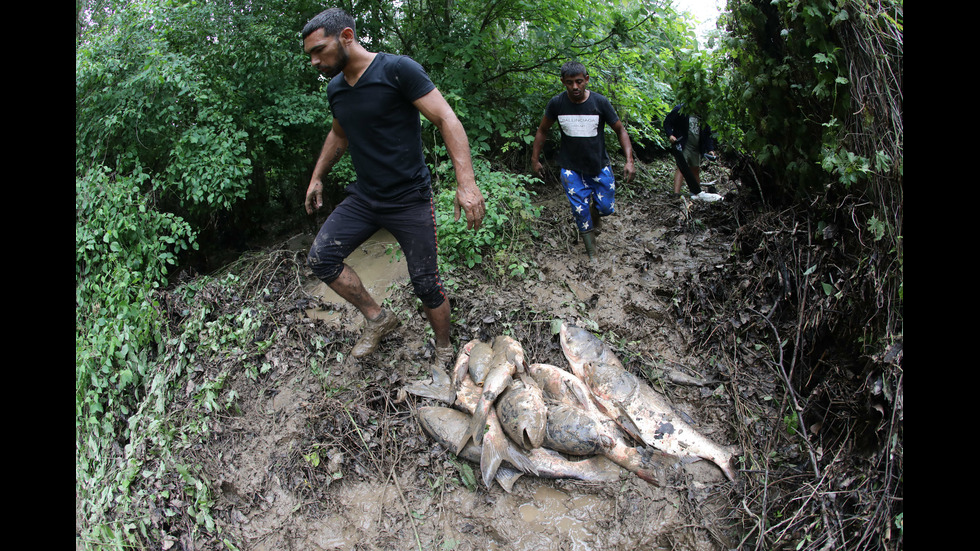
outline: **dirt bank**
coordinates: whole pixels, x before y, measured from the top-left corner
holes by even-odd
[[[359,331],[361,316],[346,305],[316,297],[317,282],[303,265],[302,256],[280,251],[266,281],[287,286],[299,282],[295,294],[269,302],[274,321],[261,328],[262,339],[275,337],[262,359],[267,368],[257,377],[232,369],[224,387],[238,396],[236,408],[216,421],[209,444],[188,457],[213,484],[213,514],[224,536],[240,550],[389,549],[527,550],[538,549],[726,549],[738,547],[740,535],[733,522],[737,490],[714,465],[704,461],[675,466],[661,488],[628,475],[615,485],[521,477],[510,493],[474,482],[472,467],[430,441],[418,426],[414,413],[423,400],[394,401],[402,384],[423,377],[431,348],[420,309],[404,281],[394,283],[388,305],[403,320],[400,330],[370,359],[353,366],[344,358]],[[575,238],[566,202],[558,189],[537,189],[543,210],[532,255],[538,269],[528,280],[489,280],[477,272],[458,272],[446,278],[452,299],[455,344],[506,333],[521,341],[531,361],[565,365],[552,322],[561,319],[590,329],[616,348],[627,368],[651,381],[707,434],[721,443],[737,444],[731,365],[701,352],[684,320],[679,299],[706,274],[723,268],[734,229],[731,202],[692,204],[668,193],[669,165],[645,165],[640,180],[663,182],[652,189],[620,189],[616,215],[606,219],[598,240],[600,261],[591,265]],[[186,548],[219,548],[219,540],[171,535]],[[706,180],[720,178],[719,193],[738,193],[722,172],[709,171]],[[701,386],[671,383],[670,374],[705,382]]]

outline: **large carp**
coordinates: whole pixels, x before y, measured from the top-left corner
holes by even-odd
[[[463,379],[467,377],[469,369],[470,359],[470,355],[473,349],[479,345],[488,346],[477,339],[468,342],[461,348],[451,374],[452,384],[457,390],[462,383]]]
[[[494,351],[491,345],[480,341],[476,341],[469,352],[469,359],[468,372],[472,380],[479,385],[483,384],[491,366],[493,363]]]
[[[584,329],[563,324],[560,331],[562,349],[574,372],[586,385],[599,408],[618,423],[625,432],[646,444],[678,457],[696,457],[710,460],[720,467],[728,479],[735,480],[732,464],[733,451],[715,443],[700,433],[675,413],[674,408],[665,398],[625,369],[610,347]]]
[[[505,433],[515,442],[523,448],[528,450],[540,447],[544,441],[547,422],[547,410],[542,391],[532,379],[525,374],[514,380],[497,400],[495,405],[500,423]]]
[[[547,398],[547,421],[544,446],[571,455],[601,454],[647,481],[660,486],[664,477],[661,471],[671,462],[664,454],[651,448],[640,448],[632,446],[616,423],[599,409],[592,401],[588,388],[572,374],[558,367],[546,364],[531,364],[528,368],[528,373],[542,388],[543,393]]]
[[[482,385],[482,391],[479,401],[474,410],[470,434],[475,444],[481,444],[484,431],[486,427],[486,420],[499,396],[510,386],[516,373],[523,373],[525,368],[524,353],[523,349],[519,342],[509,336],[497,336],[492,343],[493,353],[490,366]]]
[[[523,453],[515,449],[515,455],[509,455],[499,467],[492,473],[486,470],[482,463],[485,448],[492,443],[492,438],[484,438],[484,445],[478,446],[469,441],[458,456],[480,463],[484,484],[489,488],[491,481],[496,479],[506,491],[516,478],[508,469],[514,469],[524,473],[544,478],[566,478],[598,483],[619,481],[625,473],[619,466],[599,455],[579,460],[569,460],[556,452],[542,448],[537,448]],[[459,410],[440,407],[419,407],[419,418],[424,430],[434,439],[448,449],[454,449],[455,441],[468,431],[470,415]],[[516,466],[510,462],[510,457],[523,457]],[[502,482],[500,470],[504,470]]]

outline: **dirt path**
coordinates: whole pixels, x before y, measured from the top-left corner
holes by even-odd
[[[277,343],[265,355],[272,369],[255,380],[237,374],[226,384],[240,396],[239,414],[220,419],[211,443],[194,458],[215,483],[214,515],[223,531],[239,548],[251,550],[389,549],[528,550],[724,549],[738,546],[727,524],[732,486],[712,464],[703,461],[676,466],[662,488],[629,476],[612,485],[522,477],[508,494],[496,484],[489,489],[471,481],[472,467],[429,440],[415,421],[416,398],[395,404],[396,389],[423,376],[430,349],[424,323],[405,283],[396,283],[389,304],[403,320],[402,328],[368,361],[354,367],[342,360],[358,333],[361,317],[343,304],[300,298],[274,329]],[[509,334],[521,341],[531,361],[566,365],[551,325],[556,318],[586,327],[615,347],[628,369],[649,379],[716,441],[732,444],[732,400],[726,387],[727,367],[698,354],[689,332],[679,321],[677,296],[727,257],[731,232],[727,203],[689,205],[663,190],[620,194],[617,215],[606,219],[599,241],[600,263],[591,265],[571,230],[567,205],[558,190],[538,191],[543,208],[539,230],[542,236],[531,253],[540,270],[529,281],[471,281],[458,273],[449,279],[457,346],[473,338],[488,340],[498,334]],[[713,382],[704,386],[678,385],[666,381],[669,372]],[[325,320],[310,316],[309,307],[331,315]],[[306,272],[308,292],[315,291],[316,281]],[[669,174],[647,174],[665,182]]]

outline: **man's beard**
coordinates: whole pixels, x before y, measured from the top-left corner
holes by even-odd
[[[341,72],[345,67],[349,60],[349,56],[347,52],[341,44],[339,38],[336,38],[340,58],[336,65],[318,68],[319,72],[328,78],[332,78]]]

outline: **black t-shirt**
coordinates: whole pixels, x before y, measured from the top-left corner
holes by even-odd
[[[620,120],[608,99],[599,93],[589,91],[589,98],[581,104],[573,103],[564,92],[552,98],[546,107],[545,116],[558,122],[561,130],[561,143],[558,161],[561,168],[573,170],[588,175],[597,175],[609,162],[603,133],[605,124],[611,125]]]
[[[429,190],[431,178],[425,163],[421,135],[420,111],[411,103],[434,89],[434,85],[422,67],[410,57],[379,53],[353,87],[347,83],[342,72],[328,83],[328,97],[332,113],[348,137],[348,148],[357,176],[356,182],[348,187],[348,192],[379,201],[394,202],[411,197],[418,198],[417,190]]]

